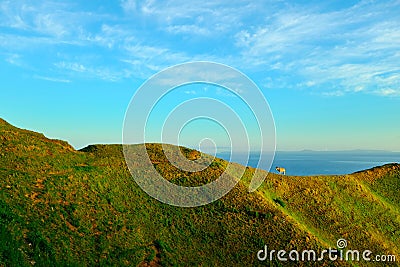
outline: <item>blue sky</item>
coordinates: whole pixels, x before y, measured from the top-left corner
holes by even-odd
[[[275,119],[278,150],[314,149],[319,150],[366,149],[383,149],[400,151],[400,1],[159,1],[13,1],[0,1],[0,117],[20,127],[42,132],[48,137],[66,140],[78,148],[94,143],[121,143],[122,129],[125,112],[131,98],[139,86],[149,77],[169,66],[191,61],[213,61],[229,65],[248,75],[260,88],[268,101]],[[188,88],[182,92],[189,95],[204,94],[203,89]],[[229,97],[210,90],[222,100]],[[207,130],[194,123],[193,128],[200,127],[207,136]],[[194,140],[182,138],[189,143]]]

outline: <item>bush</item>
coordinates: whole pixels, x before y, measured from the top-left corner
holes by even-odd
[[[273,200],[273,201],[282,207],[285,207],[286,205],[283,200],[279,199],[280,198],[276,198],[274,199]]]

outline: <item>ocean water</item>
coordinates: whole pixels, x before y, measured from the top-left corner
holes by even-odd
[[[277,151],[275,154],[274,160],[271,166],[271,170],[268,170],[265,163],[260,165],[259,168],[264,169],[268,171],[275,172],[275,166],[284,167],[287,175],[305,176],[312,175],[328,175],[349,174],[355,172],[390,163],[400,163],[400,152],[372,151],[309,151],[289,152]],[[239,156],[239,159],[235,162],[252,167],[257,167],[259,157],[259,153],[250,153],[248,161],[246,165],[246,155]],[[216,156],[229,161],[229,153],[224,152],[216,154],[218,155]]]

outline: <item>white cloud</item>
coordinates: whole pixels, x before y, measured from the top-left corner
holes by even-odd
[[[399,89],[400,71],[397,64],[400,60],[400,22],[397,15],[400,11],[399,2],[389,1],[371,3],[363,1],[355,5],[332,11],[321,5],[313,6],[277,1],[227,2],[222,0],[214,1],[145,1],[125,0],[119,2],[123,12],[103,9],[83,11],[78,4],[65,3],[46,0],[36,3],[15,0],[0,2],[0,25],[5,31],[0,31],[0,48],[5,49],[7,54],[24,54],[31,52],[57,47],[48,51],[57,51],[49,65],[53,66],[56,61],[57,68],[85,74],[97,79],[101,73],[110,80],[118,80],[131,75],[142,78],[155,73],[165,67],[193,60],[210,60],[232,65],[248,73],[255,72],[265,77],[270,75],[267,88],[307,88],[311,90],[371,93],[384,88]],[[8,57],[7,62],[16,65],[20,59]],[[130,65],[131,71],[125,70],[126,64]],[[39,64],[28,60],[28,64]]]
[[[87,70],[87,68],[83,65],[79,63],[73,62],[58,62],[60,63],[56,63],[55,66],[61,68],[71,70],[77,72],[86,72]]]
[[[386,88],[384,89],[376,90],[374,93],[381,96],[400,96],[400,90],[395,90],[391,88]]]
[[[155,1],[151,0],[143,1],[128,1],[121,2],[122,7],[126,13],[132,15],[136,20],[139,16],[142,19],[150,19],[160,31],[165,31],[171,34],[177,35],[179,34],[187,36],[213,36],[217,39],[220,34],[225,34],[237,27],[243,25],[242,19],[246,17],[251,17],[252,13],[259,11],[261,3],[268,4],[264,2],[255,1],[251,2],[228,2],[223,0],[215,1],[207,1],[197,0],[191,1],[177,0]]]
[[[73,75],[73,73],[79,73],[82,75],[81,78],[97,78],[105,81],[114,82],[121,80],[121,79],[131,77],[133,73],[131,70],[123,69],[116,70],[102,66],[84,65],[82,63],[74,62],[66,62],[62,61],[54,64],[58,69],[63,70],[71,71]]]
[[[311,87],[315,85],[317,83],[314,81],[308,81],[304,84],[308,87]]]
[[[81,32],[80,37],[81,39],[97,45],[106,47],[110,49],[119,49],[128,43],[137,42],[137,38],[133,34],[133,32],[126,29],[119,25],[111,25],[106,23],[102,23],[100,31],[95,33],[87,32]]]
[[[336,95],[351,92],[363,92],[372,93],[377,88],[400,88],[400,69],[398,68],[400,43],[400,22],[397,18],[400,6],[394,2],[378,3],[371,4],[366,1],[359,4],[343,10],[327,12],[316,10],[296,7],[278,12],[264,24],[252,29],[245,29],[236,34],[236,46],[241,50],[246,65],[258,69],[262,67],[269,71],[276,70],[280,72],[281,77],[287,76],[300,78],[304,80],[296,85],[303,87],[310,87],[307,81],[313,80],[312,87],[324,91],[330,91],[326,95]],[[268,87],[279,86],[272,81],[268,81]],[[280,80],[276,74],[273,79]],[[340,91],[335,91],[341,87]],[[389,77],[385,76],[390,73]]]
[[[173,34],[189,34],[200,35],[204,35],[206,36],[211,34],[210,29],[206,28],[207,27],[202,27],[195,25],[172,25],[174,26],[170,26],[166,27],[166,31]]]
[[[8,27],[21,30],[29,31],[36,34],[43,35],[60,36],[66,33],[66,28],[63,26],[69,24],[64,23],[68,18],[69,12],[63,11],[67,6],[63,4],[46,1],[34,4],[18,1],[7,1],[2,3],[0,10],[2,17],[0,21],[0,25],[4,27]],[[71,19],[70,24],[75,23]]]
[[[36,46],[60,44],[67,44],[83,46],[88,42],[87,37],[91,35],[88,32],[94,31],[89,26],[100,22],[105,19],[110,19],[109,15],[97,12],[91,12],[79,10],[77,5],[65,2],[46,1],[35,2],[17,1],[6,1],[0,4],[0,26],[10,30],[2,33],[0,30],[0,37],[7,38],[9,41],[0,43],[0,47],[4,46],[8,48],[12,47],[17,44],[16,49],[21,49],[32,48],[32,46]]]
[[[25,66],[25,64],[22,59],[21,55],[17,54],[11,54],[6,57],[5,61],[13,65],[21,67]]]
[[[124,48],[128,53],[137,58],[149,59],[152,58],[157,57],[169,51],[165,48],[158,47],[145,45],[135,44],[129,44],[124,47]]]
[[[44,34],[52,36],[59,38],[61,38],[69,33],[67,29],[64,24],[60,23],[59,22],[59,18],[60,17],[55,14],[39,14],[35,19],[34,25],[35,29],[38,33]]]
[[[323,97],[324,96],[331,97],[339,97],[344,95],[345,93],[344,91],[336,90],[337,91],[322,92]]]
[[[43,80],[54,82],[65,83],[70,83],[71,81],[71,80],[59,78],[50,77],[35,75],[34,74],[33,78]]]
[[[136,11],[137,5],[136,0],[123,0],[122,2],[121,0],[121,5],[123,9],[127,12]]]

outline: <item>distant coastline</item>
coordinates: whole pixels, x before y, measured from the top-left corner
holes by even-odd
[[[387,151],[383,150],[354,150],[332,151],[325,151],[303,150],[301,151],[277,151],[271,167],[278,166],[284,166],[287,170],[287,175],[301,176],[316,175],[338,175],[349,174],[355,172],[390,163],[400,163],[400,152]],[[238,163],[256,168],[259,160],[259,152],[250,152],[248,162],[244,152],[243,155]],[[226,160],[229,160],[229,152],[222,152],[217,154],[217,157],[220,157]],[[266,167],[260,166],[260,168],[267,170]],[[274,172],[274,168],[271,168],[271,172]]]

